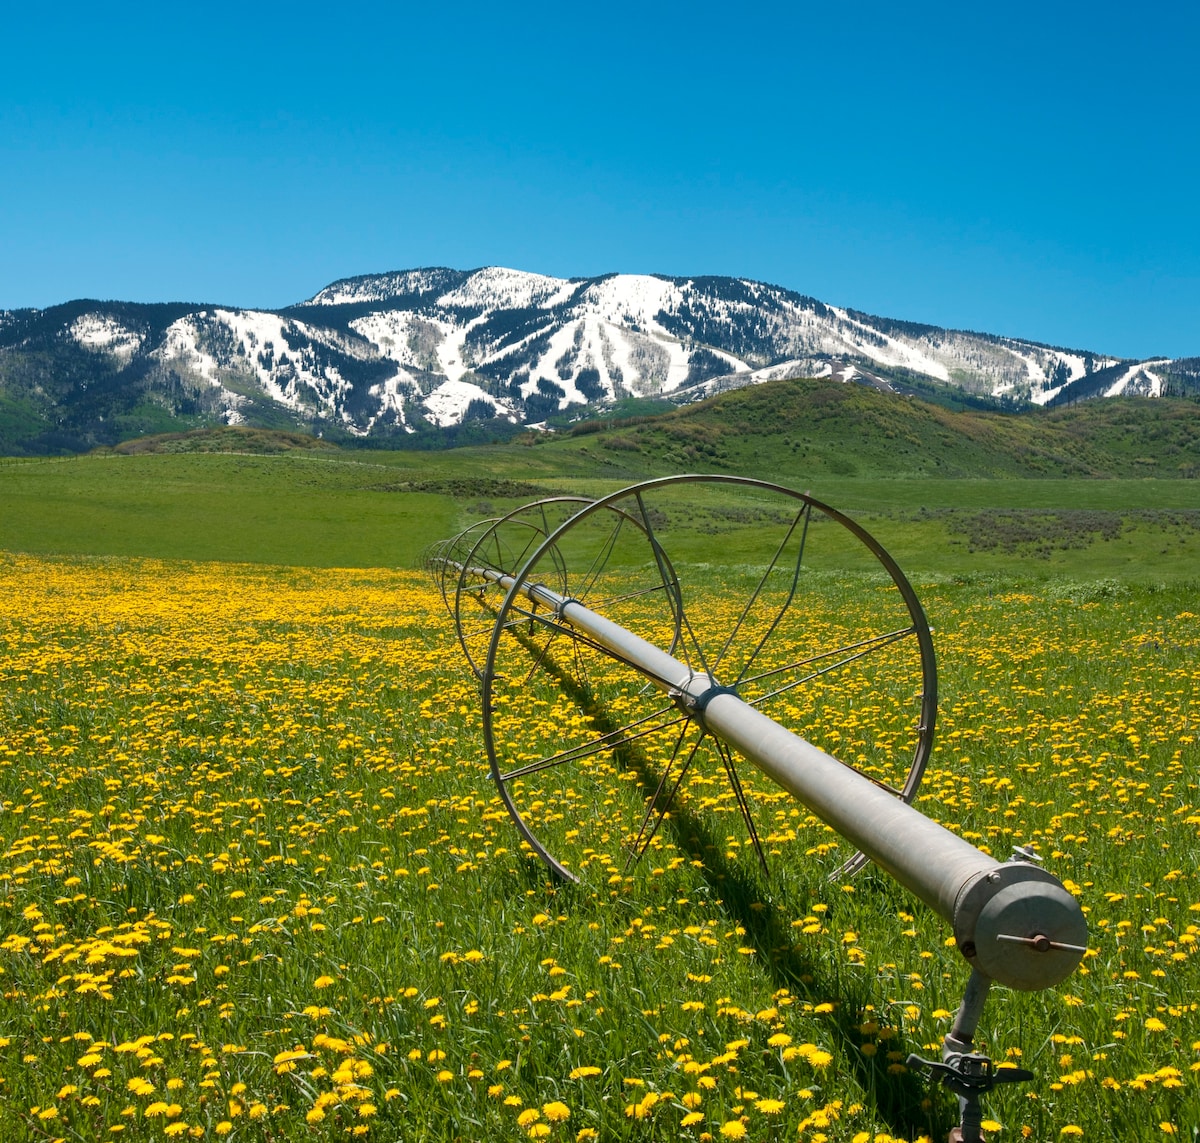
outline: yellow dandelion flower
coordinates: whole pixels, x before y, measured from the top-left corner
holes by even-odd
[[[335,978],[328,975],[322,975],[317,977],[313,984],[314,988],[319,990],[327,988],[335,983]]]
[[[686,1127],[694,1126],[703,1122],[704,1118],[703,1114],[698,1112],[693,1111],[686,1114],[681,1121],[681,1126]]]
[[[570,1110],[567,1105],[559,1101],[552,1101],[542,1106],[542,1112],[546,1118],[552,1123],[562,1122],[566,1120],[570,1117]]]
[[[744,1124],[739,1120],[732,1120],[723,1124],[720,1129],[720,1134],[724,1137],[730,1139],[741,1139],[746,1136],[747,1130]]]
[[[573,1069],[569,1074],[569,1079],[576,1080],[590,1078],[602,1074],[599,1067],[588,1065],[584,1065]]]
[[[520,1113],[517,1118],[517,1124],[521,1127],[526,1127],[539,1120],[541,1116],[539,1111],[534,1108],[528,1108]]]

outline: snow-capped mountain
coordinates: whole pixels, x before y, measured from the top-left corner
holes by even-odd
[[[1015,403],[1047,404],[1086,386],[1089,395],[1162,394],[1170,371],[1170,361],[1129,362],[1101,354],[1058,349],[1031,342],[892,321],[829,305],[775,286],[738,279],[623,275],[567,280],[493,267],[469,273],[438,268],[355,278],[333,283],[294,310],[361,309],[344,320],[402,370],[420,371],[423,385],[437,381],[421,402],[427,416],[439,424],[456,423],[471,405],[518,418],[612,397],[674,394],[690,397],[743,384],[784,377],[836,375],[901,386],[920,379]]]
[[[494,418],[533,425],[578,406],[624,397],[666,396],[682,402],[732,387],[785,377],[828,376],[907,391],[957,393],[1014,407],[1125,394],[1155,395],[1196,386],[1195,360],[1124,361],[1104,354],[885,319],[831,305],[770,284],[732,278],[615,274],[591,279],[562,279],[494,266],[473,272],[434,267],[338,280],[296,306],[272,312],[217,306],[143,306],[127,303],[76,302],[46,310],[0,312],[0,397],[40,362],[58,403],[88,407],[88,391],[124,392],[126,412],[151,422],[175,418],[293,424],[356,435],[403,432]]]

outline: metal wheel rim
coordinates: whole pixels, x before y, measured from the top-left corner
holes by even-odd
[[[890,554],[858,523],[813,497],[774,483],[741,476],[689,474],[656,479],[628,487],[593,501],[545,538],[513,579],[498,612],[481,678],[484,733],[490,771],[498,792],[519,833],[551,870],[564,879],[575,881],[579,878],[552,854],[523,817],[509,790],[510,777],[502,766],[495,726],[494,692],[496,659],[508,618],[523,589],[547,552],[557,546],[567,531],[630,496],[638,497],[679,484],[702,483],[741,487],[784,497],[805,506],[801,511],[816,512],[845,529],[868,550],[889,577],[910,617],[918,651],[922,683],[919,719],[912,759],[902,785],[892,791],[909,804],[916,796],[933,748],[937,701],[936,659],[926,617],[913,588]],[[843,877],[860,869],[868,859],[858,852],[831,872],[830,877]],[[647,533],[654,548],[662,550],[652,532]]]

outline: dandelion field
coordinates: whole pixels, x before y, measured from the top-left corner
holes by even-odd
[[[627,868],[618,844],[592,849],[581,885],[554,884],[517,835],[490,781],[481,737],[478,692],[435,587],[417,572],[0,555],[0,1139],[728,1139],[826,1141],[943,1138],[955,1115],[949,1098],[903,1066],[908,1052],[935,1055],[968,976],[945,923],[877,872],[829,881],[846,848],[807,812],[744,773],[771,867],[764,876],[736,810],[716,785],[698,785],[643,860]],[[1032,844],[1088,909],[1091,948],[1079,972],[1057,990],[1031,995],[994,988],[980,1028],[989,1053],[1035,1071],[1034,1084],[1002,1086],[984,1102],[991,1138],[1134,1140],[1192,1137],[1200,1119],[1200,1020],[1197,747],[1200,623],[1194,590],[1046,585],[1037,591],[927,577],[914,581],[936,631],[942,690],[937,746],[917,806],[1002,859],[1014,844]],[[817,585],[810,608],[850,623],[866,592],[854,578]],[[689,580],[718,605],[729,584],[700,569]],[[533,693],[527,725],[556,716],[550,694]],[[551,818],[564,808],[528,790],[526,812]],[[601,835],[608,806],[573,807]],[[633,783],[617,782],[613,802],[641,797]],[[867,740],[886,740],[892,728],[862,725]]]

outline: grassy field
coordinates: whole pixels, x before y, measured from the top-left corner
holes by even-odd
[[[934,1052],[967,978],[944,923],[879,874],[829,883],[841,847],[813,817],[750,780],[773,872],[761,874],[729,795],[703,771],[645,861],[625,869],[615,816],[608,848],[593,850],[580,888],[553,884],[519,842],[486,776],[475,691],[436,593],[414,572],[8,556],[1,570],[0,799],[3,803],[0,914],[0,1132],[7,1138],[571,1138],[906,1139],[942,1136],[951,1118],[947,1101],[901,1064],[908,1051]],[[1001,1089],[986,1105],[995,1138],[1153,1140],[1200,1123],[1196,939],[1200,935],[1195,748],[1198,642],[1191,592],[1131,590],[1101,598],[1038,595],[938,580],[919,588],[938,629],[943,695],[940,744],[918,805],[1002,857],[1011,844],[1034,844],[1085,905],[1092,931],[1084,967],[1060,989],[1032,995],[995,991],[982,1024],[988,1050],[1036,1070],[1038,1084]],[[816,589],[806,608],[851,624],[868,593],[854,579]],[[526,790],[526,812],[538,829],[582,808],[552,783]],[[582,807],[596,828],[640,796],[612,772],[609,802]],[[539,691],[521,717],[554,739],[558,700]],[[722,583],[693,573],[696,589],[719,603]],[[895,733],[867,718],[857,729],[864,741]]]
[[[428,544],[542,491],[600,494],[637,474],[588,458],[597,434],[556,445],[402,454],[290,451],[268,456],[148,453],[0,464],[0,1139],[782,1139],[858,1143],[943,1138],[954,1116],[948,1097],[903,1066],[908,1051],[935,1055],[968,976],[945,923],[878,872],[829,881],[846,848],[801,807],[744,773],[771,869],[763,874],[720,770],[700,763],[646,858],[627,867],[622,848],[645,791],[609,758],[566,780],[532,778],[518,793],[526,818],[575,852],[582,885],[553,884],[512,827],[487,774],[477,693],[441,599],[415,567]],[[801,464],[771,474],[849,511],[883,539],[912,579],[936,630],[942,693],[938,743],[918,807],[1002,859],[1014,844],[1033,844],[1088,911],[1090,953],[1065,986],[1037,995],[994,989],[981,1029],[991,1055],[1035,1070],[1036,1083],[1000,1088],[985,1104],[992,1139],[1154,1140],[1193,1135],[1200,1118],[1197,694],[1200,690],[1200,482],[1179,480],[928,480],[803,473]],[[754,494],[666,504],[660,533],[698,609],[728,623],[767,544]],[[836,753],[904,755],[902,730],[851,672],[823,699],[784,713]],[[804,618],[841,639],[868,621],[880,578],[852,545],[822,534],[830,567],[805,584]],[[509,734],[553,745],[582,715],[546,683],[509,699]],[[648,740],[645,759],[661,763],[665,742]]]
[[[511,509],[543,493],[602,495],[651,474],[639,469],[611,472],[575,451],[550,445],[433,453],[313,451],[260,455],[209,453],[110,455],[0,463],[0,549],[45,554],[126,555],[330,567],[416,567],[425,548],[477,519]],[[978,575],[993,572],[1036,580],[1054,577],[1118,578],[1150,583],[1195,579],[1200,565],[1200,481],[1133,479],[887,479],[811,474],[798,461],[786,469],[757,469],[856,516],[912,571]],[[677,540],[700,563],[709,557],[703,536],[685,534]],[[737,553],[724,544],[720,558],[737,560]]]

